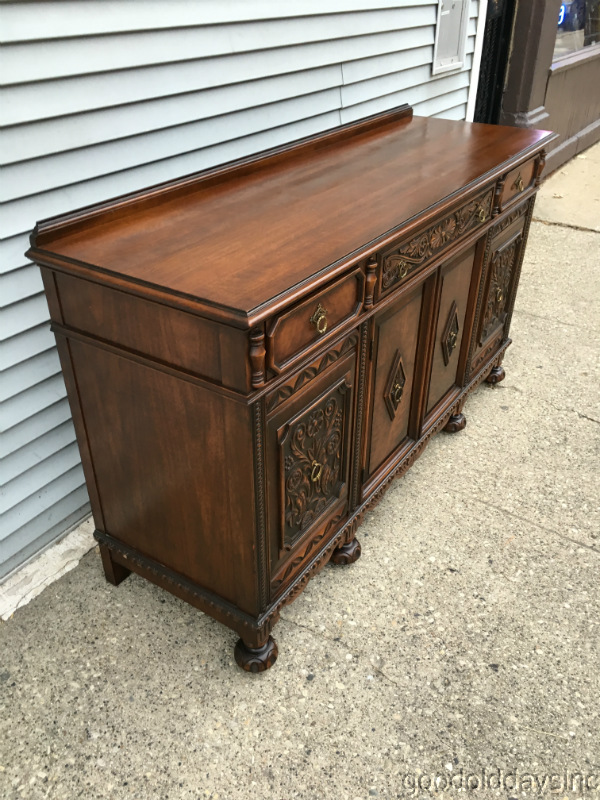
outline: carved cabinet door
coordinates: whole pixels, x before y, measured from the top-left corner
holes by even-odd
[[[528,220],[532,209],[532,199],[500,220],[490,232],[486,249],[476,311],[476,315],[466,373],[466,379],[474,377],[478,370],[485,365],[507,338],[524,250]]]
[[[465,347],[469,339],[464,337],[473,271],[478,248],[475,244],[455,257],[449,262],[442,265],[438,274],[438,289],[439,303],[432,341],[431,368],[425,406],[425,428],[436,414],[435,408],[449,400],[453,394],[457,394],[462,383],[461,357],[464,339]]]
[[[401,454],[405,446],[409,446],[415,435],[413,420],[414,413],[413,390],[419,388],[416,376],[420,335],[425,288],[422,282],[415,288],[404,293],[393,303],[376,315],[374,321],[372,352],[372,373],[366,418],[368,422],[366,445],[363,497],[367,496],[378,481],[381,473],[385,471],[389,463]]]
[[[354,333],[351,337],[310,366],[293,375],[278,392],[267,398],[266,452],[267,458],[267,537],[271,575],[271,591],[273,597],[287,585],[304,563],[329,536],[335,534],[335,524],[347,513],[349,496],[355,374],[358,333]]]

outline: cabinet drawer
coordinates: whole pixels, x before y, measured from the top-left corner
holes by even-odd
[[[494,193],[494,188],[490,187],[461,205],[439,217],[435,222],[401,240],[390,249],[380,255],[379,285],[378,296],[384,296],[408,278],[417,270],[428,265],[467,236],[483,226],[490,218]]]
[[[510,203],[521,195],[530,188],[534,181],[536,172],[536,159],[531,159],[508,173],[504,178],[504,185],[501,196],[500,203],[500,210],[502,210]]]
[[[343,324],[358,316],[363,303],[364,285],[364,277],[362,269],[358,268],[349,274],[342,277],[276,317],[267,333],[267,361],[269,368],[278,373],[306,351],[316,344],[331,337]]]

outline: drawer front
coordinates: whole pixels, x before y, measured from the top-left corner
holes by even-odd
[[[381,263],[379,285],[379,296],[384,296],[410,277],[415,271],[426,266],[458,243],[465,237],[483,226],[491,216],[494,189],[492,186],[438,219],[437,221],[404,239],[380,256]]]
[[[441,269],[441,295],[435,335],[430,382],[426,410],[428,414],[460,381],[457,374],[462,346],[465,320],[476,250],[474,245]]]
[[[353,402],[358,334],[354,333],[334,352],[326,353],[318,363],[291,377],[285,386],[267,398],[267,477],[268,535],[273,597],[291,581],[309,558],[335,534],[335,525],[348,510],[353,430]],[[323,369],[321,362],[328,364],[330,357],[338,359]],[[293,395],[281,401],[286,395],[286,385]]]
[[[364,290],[364,277],[362,269],[358,268],[278,316],[269,328],[267,335],[267,363],[269,368],[278,373],[311,348],[335,334],[343,324],[358,316],[362,306]]]
[[[514,210],[491,229],[483,267],[467,370],[467,379],[473,376],[491,357],[508,335],[511,311],[514,301],[525,244],[527,220],[533,208],[533,198],[521,207]]]
[[[374,375],[373,391],[370,401],[370,429],[368,460],[368,476],[372,475],[406,442],[408,437],[421,314],[423,299],[423,285],[413,292],[402,298],[390,308],[382,312],[375,318]]]
[[[530,188],[534,182],[536,173],[536,159],[534,158],[526,162],[522,165],[509,172],[504,178],[504,182],[500,202],[500,211]]]

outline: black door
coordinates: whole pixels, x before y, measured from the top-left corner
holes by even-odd
[[[495,124],[499,121],[505,75],[508,61],[510,40],[515,10],[515,0],[489,0],[487,11],[483,46],[475,111],[473,121]]]

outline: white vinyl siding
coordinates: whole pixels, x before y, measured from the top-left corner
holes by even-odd
[[[379,0],[375,5],[361,0],[227,0],[170,0],[47,0],[43,2],[0,2],[1,77],[0,100],[0,409],[2,492],[0,499],[0,578],[90,511],[58,358],[51,335],[39,271],[23,257],[35,221],[250,154],[404,103],[411,103],[416,114],[465,119],[479,3],[471,0],[466,63],[461,71],[431,78],[437,0]]]

